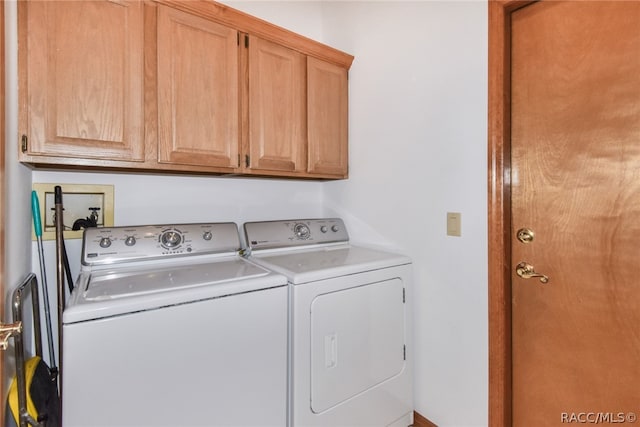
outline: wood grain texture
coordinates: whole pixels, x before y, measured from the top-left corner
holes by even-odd
[[[250,169],[258,170],[306,171],[305,157],[307,141],[306,132],[306,57],[298,52],[269,41],[250,36],[248,42],[249,91],[249,141]]]
[[[414,411],[414,420],[413,427],[437,427],[437,425],[417,412]]]
[[[488,2],[489,26],[488,91],[488,230],[488,246],[489,359],[489,417],[488,424],[492,426],[511,426],[511,309],[510,202],[510,140],[509,103],[510,95],[509,54],[510,50],[509,41],[510,33],[508,16],[511,10],[516,7],[516,2],[500,1],[493,0]]]
[[[635,411],[640,400],[640,300],[638,250],[636,236],[640,235],[640,57],[640,2],[539,2],[512,13],[512,95],[511,99],[512,209],[513,232],[522,226],[533,229],[537,235],[531,244],[512,243],[513,262],[528,261],[551,279],[547,285],[513,276],[513,361],[513,423],[520,426],[562,425],[561,413],[606,411],[624,414]]]
[[[159,157],[158,150],[158,85],[157,22],[157,6],[155,2],[145,1],[144,6],[144,43],[145,47],[144,64],[144,130],[145,152],[145,165],[156,164]]]
[[[62,154],[69,157],[139,161],[144,161],[143,86],[143,10],[141,2],[87,2],[24,2],[18,24],[22,27],[20,45],[27,76],[21,89],[25,92],[28,124],[21,126],[29,137],[29,155]]]
[[[263,39],[275,42],[304,54],[332,63],[348,70],[352,64],[353,56],[326,45],[317,42],[300,35],[217,2],[201,0],[186,1],[182,0],[157,0],[159,4],[166,4],[172,7],[202,16],[207,17],[234,28],[241,32],[257,36]]]
[[[238,81],[238,36],[236,30],[197,16],[163,6],[158,6],[157,56],[158,64],[158,86],[159,162],[199,166],[237,168],[239,143],[238,128],[238,104],[239,100]]]
[[[348,82],[347,71],[343,68],[308,56],[307,61],[307,104],[308,148],[308,173],[330,174],[340,177],[346,177],[348,173]]]
[[[28,135],[28,150],[19,153],[19,160],[35,167],[179,173],[202,173],[327,179],[346,178],[346,166],[335,167],[336,160],[346,165],[346,71],[353,57],[217,3],[209,1],[105,1],[98,2],[19,2],[19,136]],[[310,137],[315,143],[337,135],[341,140],[329,147],[313,147],[317,166],[309,169],[306,62],[307,55],[327,65],[337,67],[345,77],[344,86],[335,85],[341,93],[325,100],[342,102],[336,115],[334,105],[321,105],[315,112],[334,114],[339,120],[318,120],[319,114],[313,114],[315,127]],[[237,42],[246,36],[266,45],[270,44],[296,60],[290,62],[293,78],[286,78],[285,61],[268,63],[257,53],[251,61],[249,52]],[[70,21],[79,21],[83,37],[71,37],[61,29],[70,26]],[[326,89],[326,78],[310,88]],[[250,168],[245,166],[245,156],[252,159]],[[257,91],[248,91],[252,80]],[[101,25],[110,26],[106,31],[99,31]]]

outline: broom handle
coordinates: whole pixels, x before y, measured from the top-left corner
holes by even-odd
[[[56,218],[55,217],[56,240],[57,291],[58,297],[58,338],[59,360],[60,364],[58,371],[60,399],[62,402],[63,384],[62,378],[63,372],[63,324],[62,319],[64,308],[66,304],[65,283],[64,253],[63,238],[64,240],[63,230],[64,228],[63,221],[62,191],[60,186],[55,186],[54,191],[54,203]]]

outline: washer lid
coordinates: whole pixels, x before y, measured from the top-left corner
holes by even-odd
[[[264,251],[253,251],[251,257],[259,264],[288,277],[289,281],[294,284],[299,284],[385,268],[412,263],[409,257],[402,255],[361,247],[353,246],[346,244],[340,244],[305,250],[299,249],[282,252]]]
[[[254,265],[239,257],[228,259],[191,264],[187,263],[171,267],[117,268],[81,273],[75,289],[63,314],[63,323],[70,323],[152,309],[166,306],[222,297],[274,287],[286,285],[286,278],[270,272],[264,268]]]

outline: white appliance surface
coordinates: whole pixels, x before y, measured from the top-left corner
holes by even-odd
[[[193,260],[182,258],[179,263],[163,262],[154,262],[155,266],[151,267],[140,261],[133,267],[123,264],[113,265],[94,271],[81,273],[76,284],[78,290],[71,295],[70,300],[63,314],[63,323],[70,323],[152,309],[196,300],[213,298],[277,286],[282,286],[282,278],[264,269],[248,263],[237,255],[232,254],[227,256],[199,256]]]
[[[403,282],[397,278],[368,285],[355,287],[340,291],[323,294],[314,298],[311,305],[311,410],[316,414],[321,413],[373,387],[402,373],[405,365],[403,347],[405,343],[404,328]]]
[[[292,363],[290,367],[290,426],[406,426],[413,423],[412,370],[411,347],[412,343],[411,302],[411,260],[406,256],[350,245],[343,222],[338,219],[293,220],[245,224],[245,235],[250,254],[249,259],[258,264],[287,276],[289,281],[291,319],[289,334]]]
[[[287,276],[292,284],[298,284],[369,271],[405,264],[411,264],[411,259],[405,256],[362,247],[355,246],[344,244],[317,245],[319,247],[306,247],[301,249],[281,251],[275,250],[252,251],[252,256],[260,261],[260,265]]]
[[[191,225],[117,228],[86,231],[83,252],[84,265],[75,289],[63,314],[62,374],[63,420],[65,427],[118,426],[284,426],[287,422],[287,282],[285,277],[255,265],[238,256],[239,241],[235,224]],[[134,234],[141,239],[130,239]]]

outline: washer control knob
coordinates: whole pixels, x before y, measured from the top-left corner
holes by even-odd
[[[136,240],[135,236],[127,236],[125,240],[125,245],[128,246],[133,246],[136,244]]]
[[[339,227],[337,225],[333,225],[331,228],[331,229],[333,232],[337,232],[339,231]]]
[[[160,238],[161,245],[167,249],[173,249],[179,246],[182,242],[182,235],[176,230],[170,230],[163,232]]]
[[[102,237],[99,243],[100,247],[105,248],[106,248],[110,247],[112,242],[110,238],[108,237]]]
[[[202,236],[205,241],[209,241],[211,240],[213,236],[211,232],[209,231],[205,231]]]
[[[326,233],[328,230],[327,226],[322,225],[320,229],[322,233]]]

